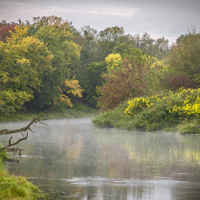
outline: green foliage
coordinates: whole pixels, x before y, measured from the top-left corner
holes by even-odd
[[[169,50],[169,40],[164,38],[164,37],[156,39],[152,39],[150,35],[149,34],[145,32],[144,34],[140,36],[139,34],[136,35],[131,37],[131,41],[135,42],[134,43],[134,46],[139,49],[144,53],[158,58],[159,60],[164,59],[167,54]]]
[[[200,116],[200,89],[183,89],[178,92],[174,93],[172,92],[155,95],[150,97],[146,97],[136,98],[128,102],[129,106],[125,109],[125,113],[130,116],[131,116],[134,122],[136,128],[147,130],[157,130],[162,129],[168,126],[173,126],[178,124],[182,122],[186,119],[192,119]]]
[[[120,27],[116,26],[114,27],[109,27],[105,29],[102,31],[100,31],[98,45],[99,43],[99,52],[100,60],[103,61],[109,54],[113,53],[114,48],[118,45],[118,43],[124,35],[124,31],[123,27]]]
[[[45,195],[35,186],[32,183],[28,182],[26,178],[20,176],[16,177],[18,176],[9,175],[9,173],[3,169],[1,167],[0,169],[0,199],[8,199],[29,200],[36,200],[40,198],[44,199],[45,197]]]
[[[200,85],[200,76],[199,78],[200,70],[199,72],[200,66],[200,60],[199,56],[200,50],[200,33],[196,32],[189,32],[189,33],[179,38],[177,44],[173,46],[169,53],[167,60],[170,66],[169,70],[176,75],[178,74],[189,78],[193,83],[195,88],[198,88]]]
[[[1,166],[1,161],[5,161],[8,160],[8,157],[5,150],[1,150],[0,152],[0,168]],[[0,143],[0,150],[2,147],[2,146]]]
[[[131,120],[131,117],[127,115],[125,115],[123,111],[127,108],[127,102],[124,102],[114,109],[113,110],[109,110],[105,112],[98,114],[92,121],[94,125],[101,128],[105,127],[110,128],[120,128],[133,129],[133,124]]]
[[[200,130],[198,127],[197,129],[195,125],[187,125],[187,126],[181,129],[180,133],[183,134],[200,134]]]
[[[200,89],[183,89],[178,92],[173,92],[171,91],[147,97],[137,97],[121,104],[114,109],[113,110],[109,110],[96,116],[92,121],[96,126],[101,127],[109,127],[131,129],[150,131],[162,130],[171,128],[175,128],[172,130],[179,130],[180,133],[192,133],[196,134],[200,133],[199,127],[199,123],[200,109]]]
[[[6,161],[8,158],[5,150],[1,151],[0,152],[0,199],[5,199],[28,200],[36,200],[39,198],[45,199],[45,195],[35,186],[32,183],[28,182],[26,178],[19,176],[10,175],[4,168],[2,161]],[[0,147],[1,148],[2,148],[1,144]]]
[[[34,95],[34,99],[26,106],[31,110],[43,110],[53,106],[60,96],[62,92],[60,92],[61,87],[63,87],[64,82],[71,80],[73,76],[73,72],[75,67],[79,61],[80,57],[80,49],[79,45],[75,44],[73,40],[73,36],[72,32],[73,32],[71,25],[66,21],[64,21],[60,18],[53,16],[49,16],[51,17],[34,18],[34,23],[29,26],[29,33],[35,36],[44,43],[53,56],[52,59],[52,64],[53,70],[47,73],[42,76],[42,82],[40,90],[35,91]],[[64,95],[68,98],[69,105],[71,106],[69,96]]]
[[[15,32],[11,33],[11,37],[7,39],[7,43],[0,42],[0,99],[0,114],[3,115],[13,112],[21,108],[24,104],[32,99],[34,91],[39,90],[41,85],[42,79],[43,74],[48,73],[52,70],[51,61],[52,57],[47,49],[45,45],[36,38],[31,36],[27,36],[27,27],[23,26],[15,26]]]
[[[97,106],[97,99],[99,96],[97,89],[97,86],[102,86],[104,80],[101,75],[102,73],[106,71],[106,66],[105,62],[95,62],[88,64],[86,68],[84,69],[82,69],[81,67],[79,76],[80,84],[80,85],[83,90],[83,96],[82,101],[88,105],[95,107]]]
[[[80,59],[81,67],[86,66],[94,62],[101,62],[102,60],[99,55],[101,54],[99,51],[99,46],[98,41],[99,35],[98,31],[94,29],[89,26],[85,26],[81,29],[83,33],[83,35],[80,34],[78,37],[76,37],[74,41],[81,46]]]
[[[98,89],[100,96],[98,99],[99,104],[102,110],[106,110],[115,108],[118,105],[125,100],[135,97],[145,95],[143,94],[153,93],[159,89],[160,82],[161,78],[161,74],[164,67],[164,64],[156,59],[143,54],[142,52],[137,49],[132,49],[132,55],[123,55],[123,63],[121,67],[121,60],[115,56],[120,54],[112,54],[106,58],[108,66],[107,67],[107,72],[102,76],[105,80],[104,86],[98,87]]]

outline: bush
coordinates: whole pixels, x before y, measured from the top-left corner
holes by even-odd
[[[119,106],[112,110],[109,110],[106,112],[101,113],[95,117],[92,121],[95,126],[102,128],[104,127],[109,128],[121,128],[132,129],[133,124],[131,120],[130,116],[125,115],[124,112],[124,111],[127,107],[127,101],[123,103],[119,105]]]
[[[191,122],[195,125],[195,127],[199,125],[200,121],[198,120],[200,116],[200,89],[181,89],[177,92],[170,91],[162,93],[148,97],[137,97],[127,102],[125,102],[114,109],[100,114],[93,121],[94,124],[99,127],[109,127],[130,129],[134,129],[150,131],[160,130],[172,128],[174,129],[177,125],[186,123]],[[180,129],[182,133],[199,133],[200,130],[194,128],[190,126],[185,126]]]
[[[6,155],[6,151],[0,151],[0,199],[5,199],[9,200],[13,199],[20,200],[35,200],[40,198],[45,199],[45,196],[36,186],[29,182],[27,180],[25,177],[19,176],[10,175],[4,168],[2,162],[3,161],[7,160],[8,158]],[[0,147],[1,149],[1,144]]]
[[[182,89],[178,92],[174,93],[170,91],[168,93],[164,93],[159,95],[155,95],[150,97],[142,97],[133,99],[128,102],[129,106],[124,110],[125,114],[131,116],[134,122],[136,128],[148,130],[157,130],[161,129],[181,123],[184,119],[191,119],[195,117],[200,117],[200,89]]]
[[[197,129],[195,125],[188,125],[179,131],[181,132],[179,133],[184,134],[200,134],[200,130],[198,127]]]
[[[26,178],[19,176],[13,176],[8,173],[8,172],[1,168],[0,171],[0,199],[13,199],[28,200],[32,200],[40,198],[45,198],[45,195],[35,186],[31,183],[26,180]]]
[[[0,162],[3,161],[9,160],[8,159],[8,157],[5,150],[1,151],[0,152]],[[0,148],[1,150],[2,146],[0,143]]]

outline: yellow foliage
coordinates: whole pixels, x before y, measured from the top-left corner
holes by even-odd
[[[59,88],[60,95],[58,99],[54,102],[54,104],[59,105],[64,103],[65,104],[71,107],[73,106],[71,102],[71,100],[67,94],[72,94],[73,96],[77,96],[78,98],[82,98],[82,90],[77,79],[76,81],[74,76],[73,79],[70,80],[66,79],[63,84],[63,87],[61,88]]]
[[[107,70],[109,71],[117,69],[117,68],[122,66],[122,59],[120,54],[118,53],[116,54],[109,54],[105,59],[105,60],[107,64]]]
[[[72,93],[74,96],[78,96],[80,99],[82,96],[82,91],[84,91],[80,88],[79,81],[74,79],[76,77],[72,77],[74,78],[70,80],[66,79],[64,82],[64,86],[66,90],[67,88],[66,92],[68,93]]]

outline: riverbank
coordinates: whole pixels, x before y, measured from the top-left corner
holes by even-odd
[[[150,131],[165,130],[177,131],[183,134],[200,134],[200,130],[199,128],[200,122],[199,118],[200,114],[200,89],[182,89],[177,92],[173,92],[171,91],[148,97],[137,97],[131,100],[125,102],[121,104],[113,110],[109,110],[98,115],[92,120],[93,124],[98,127],[111,127],[124,129],[135,130]]]
[[[29,200],[46,199],[47,197],[47,195],[40,190],[39,189],[38,187],[34,185],[25,178],[26,177],[11,175],[9,174],[4,165],[4,163],[8,158],[5,151],[1,151],[0,154],[0,199],[13,200]]]
[[[30,112],[26,110],[20,111],[11,115],[4,116],[0,116],[0,123],[2,122],[21,121],[25,121],[30,120],[37,116],[41,116],[42,118],[49,119],[53,119],[72,118],[86,118],[94,116],[97,114],[97,110],[95,110],[95,109],[83,104],[77,103],[71,108],[72,107],[66,108],[52,108],[48,110],[39,112]]]

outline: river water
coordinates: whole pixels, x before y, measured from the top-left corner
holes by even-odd
[[[200,200],[200,135],[185,136],[172,132],[160,133],[162,132],[141,132],[112,129],[100,129],[93,126],[90,119],[63,119],[61,120],[46,120],[47,126],[39,124],[32,128],[34,133],[29,133],[28,139],[18,144],[18,147],[23,149],[21,158],[19,163],[8,163],[7,166],[9,171],[14,174],[26,176],[32,182],[50,194],[49,199],[86,200]],[[0,124],[0,130],[5,128],[14,129],[20,127],[24,127],[29,122],[19,122],[17,123],[10,123]],[[6,144],[10,136],[0,136],[0,143]],[[14,140],[22,136],[19,134],[14,134]]]

